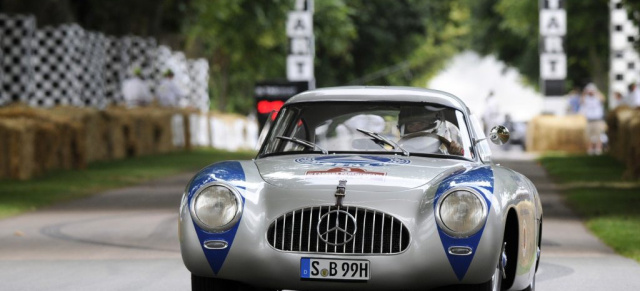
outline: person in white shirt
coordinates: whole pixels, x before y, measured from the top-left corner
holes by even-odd
[[[124,80],[122,83],[122,91],[126,105],[128,107],[145,106],[150,104],[153,100],[148,84],[142,79],[141,74],[141,68],[135,68],[132,77]]]
[[[185,94],[181,89],[175,82],[173,78],[175,76],[171,70],[167,70],[164,75],[165,78],[161,81],[157,94],[159,103],[161,106],[170,107],[175,107],[179,105],[179,99],[185,96]]]
[[[589,145],[588,150],[588,154],[596,154],[598,155],[602,153],[602,138],[606,125],[603,119],[604,117],[604,106],[603,108],[604,97],[593,83],[589,83],[585,88],[581,106],[580,105],[581,111],[587,120],[586,133],[587,144]]]
[[[640,87],[639,89],[636,83],[632,83],[629,87],[629,95],[627,99],[628,104],[632,107],[640,107]]]

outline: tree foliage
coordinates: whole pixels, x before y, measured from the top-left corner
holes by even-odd
[[[424,86],[427,80],[440,70],[450,57],[463,50],[472,49],[484,54],[493,54],[506,63],[519,69],[529,83],[537,86],[539,79],[538,30],[538,1],[504,0],[316,0],[314,18],[315,48],[315,74],[318,87],[354,84],[377,85],[405,85]],[[256,81],[270,79],[284,79],[286,75],[286,56],[289,50],[285,27],[288,12],[293,10],[295,0],[108,0],[0,0],[0,12],[35,14],[40,25],[76,22],[87,28],[115,35],[132,34],[155,37],[177,50],[185,50],[190,57],[205,57],[210,63],[210,93],[214,106],[220,110],[248,113],[253,107],[253,87]],[[594,81],[606,91],[608,64],[608,0],[564,0],[569,23],[564,45],[568,56],[568,87]],[[631,12],[640,10],[640,0],[623,0]],[[638,14],[630,13],[635,20],[640,20]]]
[[[539,54],[538,50],[539,20],[539,10],[537,1],[503,0],[469,0],[472,8],[474,33],[472,37],[472,48],[484,54],[495,54],[500,60],[519,69],[531,84],[537,85],[539,81]],[[568,75],[566,85],[568,90],[571,86],[583,86],[589,82],[596,82],[600,88],[606,90],[608,85],[607,76],[609,55],[608,48],[609,39],[608,24],[608,1],[604,0],[591,1],[565,0],[565,7],[567,14],[567,32],[564,43],[567,56]]]

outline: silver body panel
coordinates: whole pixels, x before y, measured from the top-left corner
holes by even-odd
[[[238,187],[245,200],[243,213],[223,264],[217,273],[213,271],[188,209],[188,190],[180,209],[179,232],[183,261],[191,273],[201,276],[220,278],[242,282],[255,286],[278,289],[328,290],[332,289],[373,290],[428,288],[454,284],[478,284],[490,280],[498,263],[507,215],[511,209],[518,215],[519,240],[516,276],[511,290],[525,289],[534,277],[537,260],[537,244],[540,235],[538,226],[542,216],[541,205],[535,187],[526,177],[509,169],[489,164],[493,179],[493,193],[483,192],[491,206],[480,238],[467,271],[461,281],[457,276],[447,255],[434,215],[434,204],[439,185],[448,178],[461,172],[488,166],[478,161],[440,158],[379,155],[386,158],[399,158],[410,162],[381,165],[357,165],[368,174],[351,176],[309,175],[315,171],[324,171],[346,165],[303,163],[300,159],[313,159],[324,155],[311,154],[307,155],[281,155],[239,162],[244,176],[244,181],[228,181]],[[411,236],[411,240],[406,250],[398,254],[367,255],[357,254],[332,254],[285,252],[276,249],[267,242],[266,233],[271,223],[284,214],[301,208],[333,205],[337,202],[334,196],[338,180],[347,179],[346,196],[343,201],[344,206],[356,206],[383,212],[392,215],[406,226]],[[306,281],[300,279],[300,261],[302,257],[323,258],[352,258],[370,260],[371,278],[365,283]],[[437,95],[427,101],[444,100],[468,112],[462,102],[445,94],[430,91],[424,94]],[[369,95],[371,88],[359,88],[348,98],[357,99]],[[289,102],[306,102],[324,94],[309,96],[302,94],[292,98]],[[423,95],[415,96],[400,87],[410,101],[425,100]],[[476,188],[474,181],[464,182]],[[188,185],[188,189],[198,185]]]

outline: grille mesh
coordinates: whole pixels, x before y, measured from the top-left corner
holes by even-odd
[[[348,233],[353,233],[354,224],[350,222],[347,214],[343,212],[332,212],[325,217],[319,226],[321,233],[328,232],[324,237],[329,243],[349,241],[340,245],[331,245],[320,239],[317,229],[319,222],[323,216],[333,210],[337,210],[336,206],[320,206],[301,209],[287,213],[274,221],[270,226],[267,233],[267,239],[270,245],[279,250],[295,252],[327,253],[364,254],[392,254],[404,251],[409,244],[410,236],[406,227],[398,220],[390,215],[377,211],[361,208],[345,206],[340,209],[349,213],[356,221],[355,226],[357,227],[352,239],[349,235],[339,231],[330,231],[336,224],[336,218],[340,221],[339,225]]]

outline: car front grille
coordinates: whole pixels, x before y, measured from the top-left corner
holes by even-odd
[[[270,226],[267,233],[267,240],[272,247],[282,251],[316,253],[369,254],[391,254],[403,252],[407,247],[410,241],[409,232],[402,222],[390,215],[377,211],[363,208],[344,206],[339,209],[335,206],[320,206],[295,210],[277,218]]]

